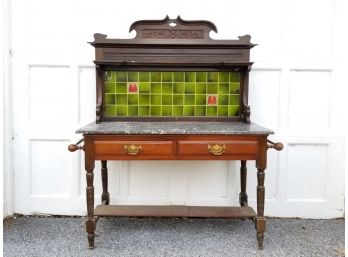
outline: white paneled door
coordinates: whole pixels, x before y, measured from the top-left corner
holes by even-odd
[[[340,56],[340,36],[343,32],[339,20],[341,0],[300,1],[286,0],[253,1],[231,0],[218,1],[219,8],[211,8],[211,1],[195,1],[185,2],[170,0],[130,1],[75,1],[13,0],[11,4],[11,32],[13,101],[14,200],[15,212],[27,214],[41,213],[82,215],[86,214],[85,201],[85,177],[83,153],[69,153],[66,146],[77,141],[80,137],[74,133],[76,129],[95,120],[95,98],[94,48],[87,44],[96,32],[107,34],[111,37],[125,38],[135,36],[127,31],[133,21],[143,19],[162,19],[168,14],[174,18],[179,14],[185,19],[206,19],[215,22],[220,34],[212,34],[212,38],[235,38],[239,35],[251,34],[253,43],[259,44],[252,50],[251,60],[255,62],[250,77],[251,120],[275,131],[271,139],[283,142],[286,148],[281,152],[269,151],[266,175],[266,199],[265,216],[327,218],[342,217],[344,213],[344,138],[342,111],[347,105],[343,95],[343,60]],[[239,162],[224,161],[109,161],[109,188],[112,204],[216,205],[237,205],[239,189]],[[255,162],[249,162],[248,167],[248,192],[251,205],[255,207],[256,183]],[[95,168],[96,203],[100,202],[101,188],[99,162]]]

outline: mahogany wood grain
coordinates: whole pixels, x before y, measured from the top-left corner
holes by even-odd
[[[174,154],[174,146],[175,142],[169,141],[148,141],[150,140],[143,141],[133,140],[125,141],[117,140],[117,137],[115,137],[115,140],[109,141],[94,141],[95,152],[95,156],[104,156],[108,155],[119,156],[129,156],[127,150],[125,150],[125,146],[135,145],[136,146],[141,146],[142,149],[136,155],[130,157],[145,156],[170,156]]]
[[[94,149],[94,156],[95,160],[242,160],[255,160],[259,154],[259,142],[265,135],[260,136],[250,135],[252,136],[220,135],[148,135],[149,136],[141,135],[126,136],[122,135],[84,135],[93,141]],[[208,145],[220,144],[225,146],[225,150],[223,154],[218,156],[214,155],[209,152]],[[141,146],[142,150],[137,155],[129,155],[124,147],[129,145]]]
[[[258,141],[232,141],[228,140],[222,141],[216,141],[218,140],[212,141],[205,140],[203,141],[177,141],[178,147],[178,155],[195,156],[212,156],[208,149],[208,145],[223,145],[225,149],[222,154],[223,156],[236,155],[256,155],[258,150]]]

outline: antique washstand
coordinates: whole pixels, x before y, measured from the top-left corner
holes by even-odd
[[[267,148],[283,149],[282,143],[274,143],[266,139],[273,131],[250,122],[250,108],[248,104],[248,78],[252,63],[249,59],[250,49],[256,45],[250,43],[250,35],[241,36],[238,40],[213,40],[208,36],[211,31],[217,32],[215,25],[208,21],[185,21],[180,16],[176,19],[150,20],[135,21],[130,27],[130,31],[135,30],[137,35],[132,39],[108,39],[106,35],[94,34],[95,41],[91,43],[95,48],[96,82],[97,97],[96,102],[96,121],[78,130],[84,138],[74,145],[69,146],[69,151],[84,150],[85,154],[87,214],[86,225],[89,247],[94,248],[96,222],[100,216],[142,216],[252,218],[255,222],[259,249],[263,249],[263,241],[266,224],[264,214],[265,188],[264,184],[267,154]],[[111,205],[108,190],[107,160],[240,160],[241,189],[239,196],[240,207],[182,206],[131,206]],[[257,169],[257,213],[249,206],[246,188],[246,164],[247,160],[255,160]],[[101,160],[102,170],[102,203],[94,209],[94,200],[93,171],[97,160]]]

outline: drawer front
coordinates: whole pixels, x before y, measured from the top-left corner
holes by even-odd
[[[258,151],[258,141],[178,141],[178,155],[195,156],[223,156],[244,155],[257,155]]]
[[[174,154],[174,145],[175,145],[173,141],[113,141],[94,141],[95,150],[95,154],[96,156],[100,155],[121,156],[137,157],[138,156],[170,156]]]

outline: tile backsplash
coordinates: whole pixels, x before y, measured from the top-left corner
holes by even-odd
[[[155,71],[148,72],[144,71],[139,72],[133,71],[105,71],[104,94],[104,117],[118,117],[122,116],[135,117],[180,117],[184,116],[201,117],[225,117],[238,116],[239,112],[240,94],[240,74],[237,72],[205,72]]]

